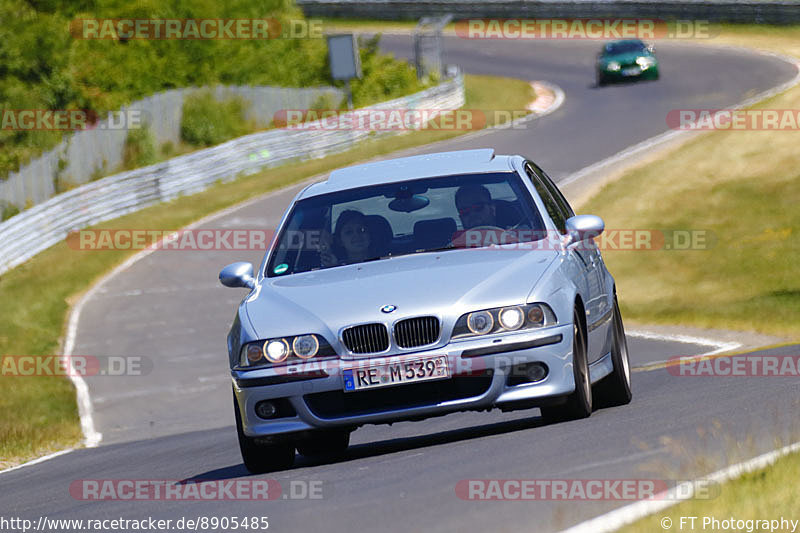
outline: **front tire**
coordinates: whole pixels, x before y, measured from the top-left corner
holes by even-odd
[[[596,76],[596,83],[597,87],[602,87],[606,85],[607,81],[603,75],[598,72]]]
[[[588,365],[586,337],[580,321],[580,316],[576,308],[573,318],[573,372],[575,384],[575,390],[567,399],[566,403],[558,406],[548,406],[540,408],[542,416],[549,421],[565,421],[585,418],[590,416],[592,412],[592,390]]]
[[[243,431],[243,426],[237,400],[234,395],[234,405],[236,424],[240,450],[245,467],[250,473],[258,474],[287,469],[293,465],[295,458],[295,451],[294,444],[290,442],[271,444],[260,443],[254,438],[246,436]]]
[[[617,300],[615,294],[614,301],[612,330],[613,338],[611,354],[613,369],[612,373],[607,376],[595,387],[596,403],[603,407],[610,407],[628,404],[632,399],[630,367],[628,350],[624,328]]]

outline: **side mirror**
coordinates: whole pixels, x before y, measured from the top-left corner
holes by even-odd
[[[649,44],[646,48],[650,53],[653,53],[655,50],[655,46],[653,44]]]
[[[222,284],[227,287],[237,288],[239,287],[252,289],[255,288],[254,269],[252,264],[248,262],[236,262],[224,267],[219,274],[219,279]]]
[[[598,236],[604,231],[604,221],[600,217],[593,215],[578,215],[570,218],[566,221],[566,227],[569,238],[567,245],[588,240]]]

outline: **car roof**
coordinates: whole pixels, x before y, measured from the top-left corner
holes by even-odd
[[[513,170],[512,159],[520,156],[497,156],[492,148],[426,154],[367,163],[344,168],[333,171],[325,181],[315,183],[304,190],[299,199],[354,188],[372,185],[405,181],[413,179],[452,175],[497,172],[507,172]]]

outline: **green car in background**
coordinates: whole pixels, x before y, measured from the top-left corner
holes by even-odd
[[[659,66],[652,47],[637,39],[616,41],[605,44],[602,50],[598,56],[596,68],[597,76],[597,85],[601,86],[613,82],[641,79],[657,80],[659,76]]]

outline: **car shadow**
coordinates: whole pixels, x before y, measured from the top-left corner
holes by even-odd
[[[336,457],[309,458],[298,454],[293,467],[282,471],[286,472],[302,468],[342,463],[355,460],[463,441],[526,430],[549,425],[541,416],[469,427],[422,435],[384,440],[350,446],[344,453]],[[259,475],[248,472],[242,463],[197,474],[181,481],[181,483],[224,480]],[[274,474],[281,471],[276,471],[269,474]]]
[[[633,78],[625,80],[619,80],[612,82],[607,82],[601,85],[596,82],[597,81],[587,84],[587,88],[596,90],[599,89],[603,89],[612,88],[616,86],[619,87],[629,86],[641,84],[654,83],[658,81],[657,79],[644,79]]]

